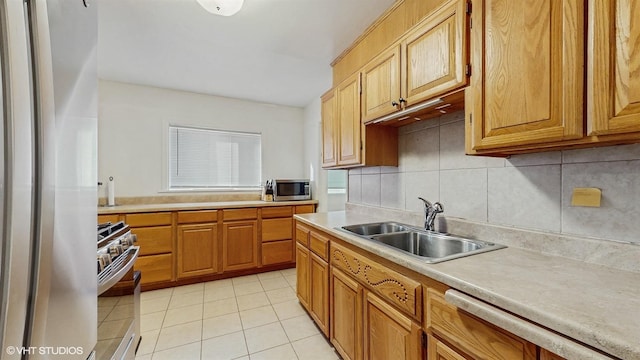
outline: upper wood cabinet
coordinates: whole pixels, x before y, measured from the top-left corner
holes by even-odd
[[[366,122],[380,117],[396,111],[400,109],[401,88],[400,81],[400,45],[396,45],[381,54],[369,63],[362,71],[363,94],[362,95],[362,121]]]
[[[614,1],[589,0],[588,23],[587,98],[588,135],[601,135],[640,132],[640,23],[640,0]]]
[[[338,132],[339,126],[337,123],[337,107],[336,90],[334,88],[322,96],[322,106],[321,110],[322,114],[322,167],[332,167],[337,165],[337,143],[339,134]]]
[[[453,0],[447,2],[440,8],[430,15],[411,31],[402,42],[402,72],[402,98],[406,101],[405,105],[410,106],[463,87],[467,85],[469,76],[466,68],[469,63],[468,44],[469,19],[466,0]]]
[[[447,2],[423,20],[402,39],[370,62],[362,70],[363,93],[362,98],[362,111],[363,123],[372,120],[452,91],[467,85],[468,79],[465,68],[468,63],[467,39],[468,27],[468,17],[466,11],[466,0],[453,0]]]
[[[337,136],[338,141],[337,145],[337,165],[355,165],[361,163],[361,154],[360,150],[361,144],[360,100],[360,74],[358,73],[344,81],[337,89],[337,120],[333,123],[338,125],[337,129],[339,129]]]
[[[527,2],[507,0],[474,0],[473,5],[473,27],[471,31],[471,44],[473,75],[465,102],[467,129],[467,152],[473,151],[552,142],[583,137],[583,56],[584,2],[579,0],[536,0]]]
[[[361,74],[357,73],[347,79],[342,83],[322,97],[322,124],[323,140],[322,150],[323,168],[349,168],[359,166],[397,166],[398,160],[397,129],[379,126],[369,126],[365,128],[361,121]],[[366,143],[374,145],[367,147]]]

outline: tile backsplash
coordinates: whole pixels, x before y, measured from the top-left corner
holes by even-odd
[[[349,171],[349,203],[416,212],[422,212],[422,204],[416,197],[421,196],[431,201],[439,201],[443,204],[446,216],[499,225],[555,233],[629,242],[640,243],[640,148],[640,144],[517,155],[505,159],[499,158],[468,156],[464,155],[464,112],[457,112],[435,119],[416,123],[399,128],[399,166],[353,169]],[[575,187],[594,187],[602,189],[602,203],[600,208],[571,207],[571,194]]]

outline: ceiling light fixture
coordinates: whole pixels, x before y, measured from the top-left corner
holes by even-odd
[[[242,8],[244,0],[196,0],[204,9],[213,14],[225,16],[231,16],[238,12]]]

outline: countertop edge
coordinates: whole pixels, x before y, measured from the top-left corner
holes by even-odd
[[[287,201],[276,202],[257,201],[232,201],[210,202],[182,203],[152,204],[128,205],[122,205],[99,207],[97,211],[98,215],[137,213],[169,211],[202,210],[213,210],[239,208],[261,207],[284,206],[307,205],[317,205],[319,201],[315,200]]]

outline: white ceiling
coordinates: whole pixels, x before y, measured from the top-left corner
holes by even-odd
[[[395,0],[246,0],[241,11],[232,17],[224,17],[208,13],[194,0],[108,0],[99,2],[99,29],[98,52],[99,78],[104,79],[292,106],[304,107],[331,87],[332,77],[329,63],[352,43]]]

